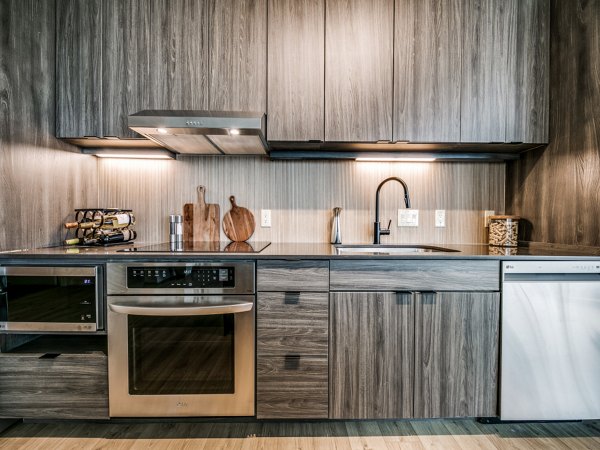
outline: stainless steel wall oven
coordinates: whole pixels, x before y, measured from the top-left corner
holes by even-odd
[[[108,313],[109,394],[110,415],[114,417],[225,416],[254,416],[255,324],[255,267],[253,262],[236,262],[178,263],[137,263],[107,264]]]

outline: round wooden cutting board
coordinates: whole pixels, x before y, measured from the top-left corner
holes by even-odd
[[[230,196],[229,200],[230,200],[232,206],[230,211],[225,214],[223,220],[223,230],[226,236],[232,241],[237,242],[241,242],[245,241],[251,237],[255,229],[255,220],[253,214],[247,209],[243,207],[239,207],[236,203],[234,196]]]

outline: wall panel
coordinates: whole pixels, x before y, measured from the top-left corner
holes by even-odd
[[[53,138],[55,127],[55,47],[55,1],[15,0],[1,0],[0,5],[0,251],[56,244],[63,240],[62,222],[71,215],[73,208],[97,205],[97,166],[95,157],[80,155],[63,150],[77,150]]]
[[[420,226],[416,228],[397,228],[397,208],[403,208],[401,185],[391,182],[383,188],[381,196],[381,221],[393,220],[391,236],[384,236],[381,241],[391,243],[462,243],[485,242],[482,210],[489,209],[504,211],[504,164],[466,163],[361,163],[337,161],[270,161],[258,158],[228,157],[183,157],[177,161],[127,161],[99,160],[99,187],[100,203],[132,208],[137,212],[139,239],[148,242],[162,242],[168,240],[168,214],[181,213],[184,203],[194,201],[196,184],[207,185],[207,202],[220,204],[222,215],[229,210],[228,195],[235,194],[238,205],[250,208],[258,219],[261,208],[272,209],[272,228],[258,228],[252,240],[269,240],[273,242],[328,242],[333,207],[342,206],[342,239],[344,243],[369,242],[372,238],[372,223],[374,219],[375,193],[378,183],[389,176],[400,176],[408,183],[413,208],[420,209]],[[434,209],[447,209],[447,228],[434,228]]]
[[[589,1],[579,0],[571,2],[552,0],[551,5],[550,57],[550,144],[546,149],[525,154],[520,161],[509,164],[507,168],[507,210],[522,217],[526,220],[524,239],[531,241],[600,247],[600,186],[598,179],[600,172],[600,79],[598,75],[600,63],[600,1]]]

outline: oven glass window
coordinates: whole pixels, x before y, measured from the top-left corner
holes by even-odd
[[[234,394],[234,314],[216,315],[182,317],[128,316],[129,394],[134,395],[212,394]]]
[[[94,277],[70,276],[5,276],[0,278],[0,292],[5,294],[2,303],[2,321],[19,322],[87,323],[96,323],[96,289]]]

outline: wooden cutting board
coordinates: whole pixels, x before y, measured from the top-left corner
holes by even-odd
[[[218,242],[220,239],[220,208],[218,204],[207,204],[205,200],[205,192],[206,190],[204,186],[198,186],[197,191],[198,196],[197,203],[184,204],[183,215],[183,232],[185,241],[211,241]]]
[[[229,200],[230,200],[232,206],[231,210],[224,215],[223,222],[223,231],[230,240],[236,242],[243,242],[250,238],[254,232],[255,228],[255,222],[253,214],[247,209],[243,207],[239,207],[236,203],[234,196],[230,196]]]

